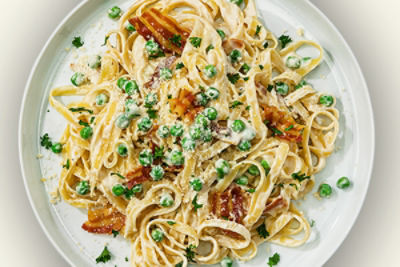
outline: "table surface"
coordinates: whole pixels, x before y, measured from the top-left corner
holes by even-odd
[[[400,149],[399,132],[400,132],[398,101],[400,97],[400,54],[397,49],[400,42],[399,28],[400,24],[400,3],[396,0],[367,1],[363,0],[312,0],[332,21],[339,29],[352,48],[363,70],[370,90],[376,125],[376,151],[374,169],[368,194],[362,210],[352,230],[340,248],[326,264],[327,267],[342,266],[400,266],[399,248],[400,228],[400,211],[398,192],[400,185],[400,175],[396,170],[400,157],[396,149]],[[51,33],[68,12],[81,1],[75,0],[20,0],[18,1],[7,1],[7,5],[2,7],[0,15],[0,31],[1,35],[0,48],[2,52],[0,63],[0,80],[2,81],[0,103],[0,149],[0,209],[2,213],[0,221],[1,236],[0,249],[0,266],[61,266],[69,266],[52,246],[41,229],[32,211],[24,190],[19,164],[17,144],[18,118],[24,87],[34,61]]]

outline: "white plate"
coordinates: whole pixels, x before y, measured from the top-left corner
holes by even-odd
[[[248,263],[240,263],[239,266],[251,266],[266,265],[267,258],[277,251],[281,256],[280,266],[322,266],[340,245],[350,230],[360,210],[366,194],[373,164],[374,146],[374,128],[372,110],[366,84],[355,57],[341,35],[328,19],[315,7],[306,0],[258,0],[257,5],[266,25],[276,36],[287,30],[290,35],[297,40],[296,29],[301,26],[305,29],[305,38],[316,40],[325,50],[324,62],[306,78],[318,90],[334,94],[338,101],[337,107],[340,111],[340,132],[336,143],[339,150],[328,159],[327,166],[316,178],[316,190],[320,182],[324,181],[333,185],[340,176],[348,176],[353,182],[352,188],[346,191],[336,189],[330,200],[318,201],[310,194],[305,201],[298,203],[299,209],[304,211],[308,218],[315,221],[311,238],[305,245],[299,248],[287,248],[266,244],[260,247],[256,258]],[[109,243],[109,248],[114,256],[109,265],[130,266],[123,258],[130,255],[130,244],[120,237],[116,238],[89,234],[79,228],[87,217],[86,213],[61,202],[55,205],[50,205],[48,192],[54,190],[57,179],[50,179],[44,185],[40,178],[58,175],[61,169],[59,157],[40,148],[39,137],[45,132],[55,139],[59,138],[66,123],[48,104],[48,95],[51,88],[68,83],[72,73],[68,66],[70,62],[74,61],[77,54],[94,53],[101,51],[105,33],[116,27],[116,23],[107,18],[107,9],[116,4],[126,9],[131,1],[121,0],[111,2],[90,0],[82,3],[71,12],[58,27],[43,49],[35,64],[26,87],[20,116],[19,139],[19,149],[21,166],[27,193],[37,218],[46,234],[63,257],[73,266],[93,266],[105,243]],[[69,52],[64,49],[71,46],[72,37],[79,35],[84,37],[86,51],[73,49]],[[45,156],[40,160],[35,157],[40,152]]]

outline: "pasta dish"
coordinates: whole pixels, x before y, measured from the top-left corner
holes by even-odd
[[[276,38],[259,20],[254,0],[139,0],[122,14],[118,21],[118,29],[109,32],[106,39],[107,50],[103,55],[84,55],[71,65],[74,74],[71,79],[72,84],[52,89],[48,102],[68,121],[60,141],[60,149],[63,161],[58,189],[63,200],[71,205],[88,210],[88,220],[81,225],[85,231],[96,234],[120,234],[131,242],[131,266],[186,266],[192,262],[200,264],[212,264],[222,262],[223,266],[231,266],[233,259],[247,261],[256,256],[258,244],[268,242],[294,248],[305,243],[310,235],[310,225],[303,213],[297,209],[293,202],[304,197],[314,187],[314,175],[324,168],[328,157],[335,149],[334,143],[339,130],[338,117],[334,97],[317,91],[303,79],[323,60],[323,49],[316,43],[309,40],[294,41],[286,35]],[[319,52],[317,56],[302,57],[298,52],[301,47],[309,47]],[[59,96],[79,96],[79,100],[64,104]]]

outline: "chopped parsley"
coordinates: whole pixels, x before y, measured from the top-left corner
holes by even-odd
[[[254,193],[255,192],[255,188],[251,188],[245,191],[249,192],[247,193]]]
[[[164,157],[164,147],[162,146],[160,147],[155,147],[154,158],[155,159],[163,159]]]
[[[185,67],[183,63],[181,62],[176,65],[176,70],[183,69],[181,68]]]
[[[260,26],[262,25],[257,25],[256,29],[255,36],[258,36],[260,32],[262,27]]]
[[[291,130],[294,126],[295,125],[291,125],[284,130],[287,131]]]
[[[198,194],[195,194],[197,195],[193,198],[192,203],[194,207],[194,210],[196,213],[197,209],[204,207],[203,206],[203,204],[198,204],[197,202]]]
[[[267,88],[268,91],[271,92],[273,90],[274,86],[269,84]]]
[[[263,224],[262,224],[258,227],[256,228],[257,232],[259,235],[261,237],[265,239],[266,238],[269,236],[269,232],[266,230],[266,226],[264,222]]]
[[[180,262],[176,264],[175,267],[182,267],[183,266],[183,262]]]
[[[109,261],[111,258],[111,254],[107,247],[108,246],[105,246],[103,251],[101,253],[96,259],[96,263],[100,263],[101,262],[105,263]]]
[[[268,265],[271,267],[277,265],[279,263],[280,259],[280,255],[277,253],[276,253],[271,257],[269,257]]]
[[[174,34],[172,38],[168,39],[172,42],[171,43],[179,47],[183,46],[182,45],[181,40],[182,39],[181,35],[178,35]]]
[[[153,119],[157,118],[157,110],[155,110],[150,108],[146,110],[147,114],[148,114],[149,118]]]
[[[271,129],[273,133],[273,135],[283,135],[283,133],[281,131],[274,127],[271,128]]]
[[[117,230],[112,229],[112,233],[114,238],[119,235],[119,231],[115,231]]]
[[[93,111],[84,107],[78,107],[76,108],[70,108],[68,109],[72,112],[88,112],[89,114],[93,114]]]
[[[296,184],[290,183],[292,184],[288,184],[291,186],[296,188],[297,191],[298,189],[298,188]]]
[[[81,39],[81,37],[77,36],[79,37],[74,37],[73,41],[72,39],[72,44],[77,48],[78,48],[84,45],[84,43]]]
[[[236,100],[231,104],[230,108],[235,108],[239,106],[239,105],[243,105],[243,103],[237,100]]]
[[[128,257],[125,257],[125,261],[128,262],[129,261]]]
[[[290,176],[294,177],[292,178],[299,181],[300,182],[304,181],[303,180],[311,178],[311,176],[306,176],[306,174],[305,173],[301,174],[300,171],[296,173],[294,173]]]
[[[94,122],[95,118],[96,117],[91,117],[90,120],[90,124],[92,124]]]
[[[221,38],[222,39],[224,39],[226,36],[225,32],[223,30],[219,29],[216,30],[219,35]]]
[[[215,48],[211,43],[206,49],[206,53],[207,53],[211,50]]]
[[[119,173],[112,172],[111,175],[115,175],[122,179],[126,179],[127,178]]]
[[[278,38],[281,44],[282,49],[284,49],[287,45],[288,44],[292,42],[292,38],[291,40],[290,36],[286,35],[282,35]]]
[[[310,227],[313,227],[315,224],[315,222],[312,218],[310,225]]]
[[[44,134],[41,138],[40,136],[40,142],[41,146],[45,147],[46,149],[50,149],[52,145],[52,143],[50,137],[49,138],[48,133]]]
[[[249,105],[245,108],[248,112],[250,110],[251,106]]]
[[[263,65],[259,65],[260,70],[263,70],[264,68],[264,66]]]
[[[186,254],[185,255],[189,262],[195,262],[194,259],[196,253],[192,250],[196,248],[196,246],[192,245],[192,244],[188,246],[185,250]],[[197,198],[197,195],[196,196]]]
[[[227,75],[228,79],[232,84],[236,84],[236,82],[240,79],[240,75],[238,73],[232,74],[234,73],[228,73]]]
[[[199,48],[201,44],[202,38],[196,37],[190,37],[189,40],[192,45],[196,48]]]
[[[106,45],[109,38],[109,36],[105,36],[104,43],[101,45],[104,46]]]
[[[71,160],[67,159],[66,164],[65,163],[62,167],[67,169],[68,171],[70,167],[70,161]]]
[[[250,69],[251,68],[248,64],[244,63],[239,70],[242,74],[247,74]]]
[[[167,222],[169,225],[173,225],[177,223],[174,221],[167,221]]]
[[[85,126],[88,127],[90,126],[89,123],[85,122],[81,120],[79,120],[79,125]]]

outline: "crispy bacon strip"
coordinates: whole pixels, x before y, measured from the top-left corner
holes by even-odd
[[[88,209],[88,220],[81,226],[84,230],[91,233],[104,234],[112,234],[112,230],[119,231],[122,229],[125,223],[125,216],[112,207],[108,207],[93,209]]]
[[[150,81],[144,84],[146,88],[154,89],[158,88],[161,81],[160,80],[160,75],[161,69],[166,68],[171,68],[171,67],[174,63],[176,61],[177,57],[173,56],[170,56],[161,61],[156,68],[152,76],[151,77]]]
[[[135,17],[129,20],[130,23],[135,26],[137,32],[141,35],[147,40],[154,39],[161,47],[165,52],[173,52],[177,54],[181,54],[187,41],[187,39],[190,35],[190,31],[187,29],[179,25],[177,21],[171,17],[167,15],[163,14],[158,10],[154,8],[149,8],[151,9],[145,11],[140,17]],[[180,36],[179,42],[173,42],[171,41],[175,36]]]
[[[272,129],[273,128],[279,131],[274,132],[279,138],[287,140],[293,142],[302,142],[302,130],[304,126],[299,124],[286,112],[279,110],[276,106],[271,106],[263,105],[263,117],[267,122],[268,127]]]
[[[211,197],[211,209],[212,213],[218,217],[229,218],[227,219],[232,220],[238,223],[242,223],[242,219],[246,214],[246,208],[245,210],[246,202],[246,197],[244,191],[240,187],[236,186],[231,186],[226,190],[222,193],[214,193]]]
[[[225,191],[220,197],[220,215],[221,217],[225,217],[229,218],[230,213],[229,204],[229,191]]]
[[[280,196],[269,202],[267,202],[266,206],[263,212],[264,215],[269,212],[277,208],[287,207],[288,205],[287,201],[281,196]]]
[[[189,91],[185,89],[184,89],[179,92],[179,97],[174,99],[169,100],[171,111],[177,114],[181,117],[183,117],[187,118],[191,121],[193,121],[196,115],[203,110],[204,107],[195,105],[195,95],[194,95]]]
[[[150,174],[151,168],[141,166],[126,174],[127,179],[129,179],[129,180],[126,185],[128,189],[132,189],[135,185],[140,184],[150,179]]]
[[[235,222],[240,223],[242,222],[242,218],[245,213],[245,210],[243,206],[244,202],[243,194],[242,193],[242,189],[239,187],[235,187],[231,190],[232,200],[232,212],[234,219]]]

